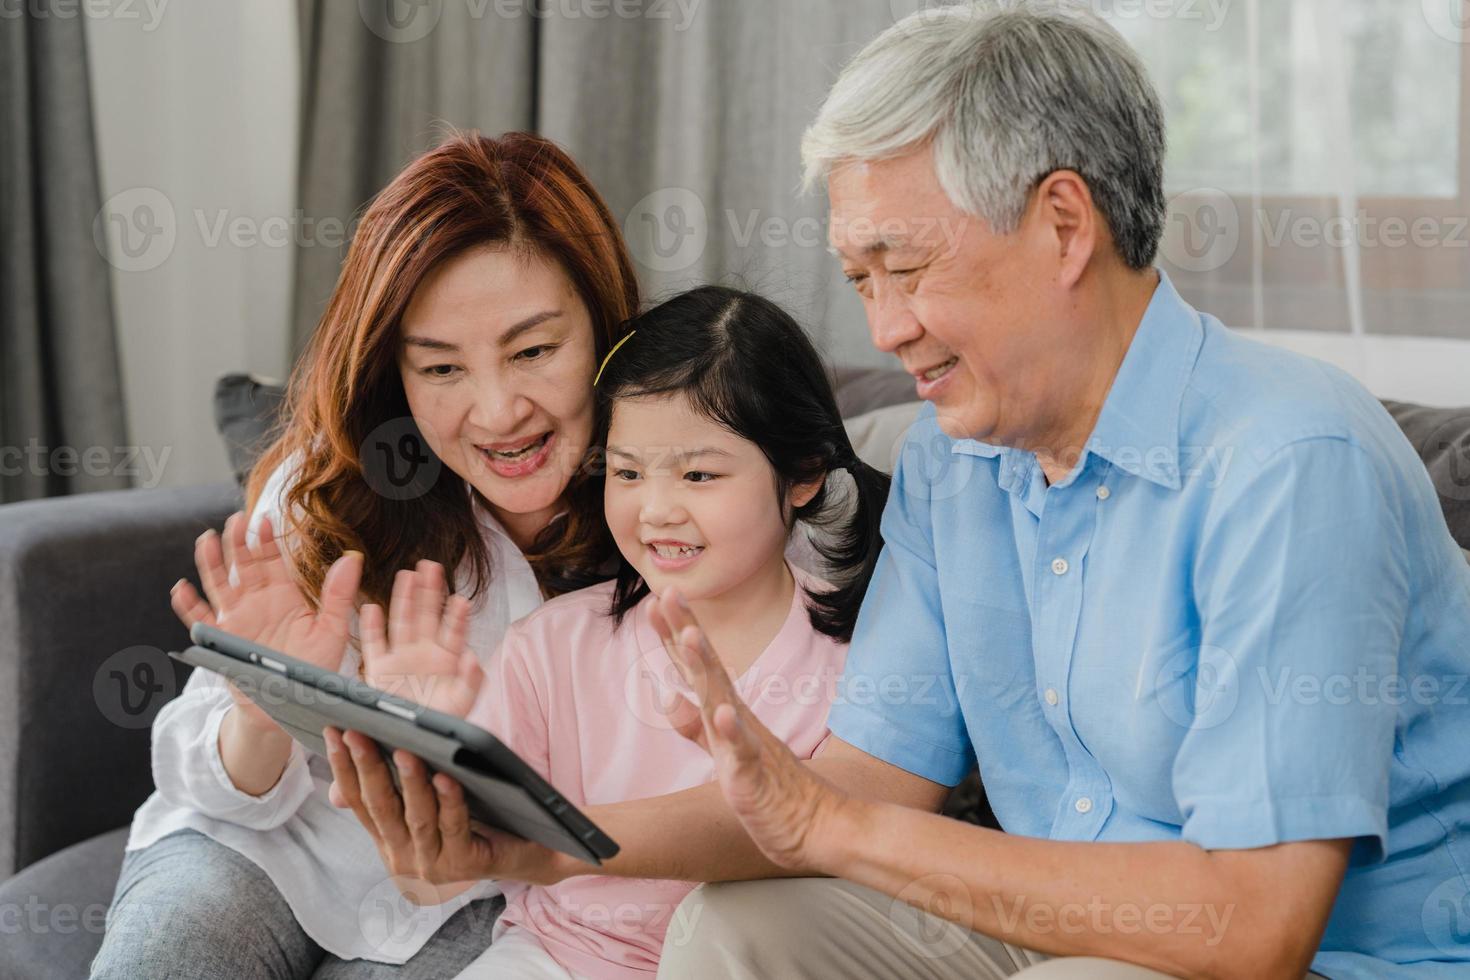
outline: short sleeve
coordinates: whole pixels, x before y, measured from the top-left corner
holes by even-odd
[[[1182,838],[1205,848],[1250,848],[1297,840],[1364,837],[1371,858],[1380,858],[1387,834],[1390,769],[1394,750],[1396,706],[1383,687],[1396,682],[1408,604],[1409,561],[1400,512],[1384,493],[1389,484],[1366,451],[1344,438],[1318,437],[1291,443],[1222,486],[1203,529],[1194,572],[1201,633],[1194,708],[1172,772],[1174,791],[1183,817]]]
[[[919,776],[944,785],[956,785],[975,767],[975,757],[961,711],[935,711],[935,704],[958,704],[941,606],[930,513],[930,485],[921,465],[927,454],[910,450],[915,441],[933,433],[933,419],[922,420],[911,429],[893,479],[881,522],[884,546],[858,615],[842,681],[829,716],[830,733],[866,753]],[[914,691],[916,683],[930,693],[924,698],[886,696],[897,687]]]

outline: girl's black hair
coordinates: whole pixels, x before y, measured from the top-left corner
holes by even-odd
[[[775,472],[777,497],[784,502],[791,488],[844,468],[850,471],[856,486],[856,509],[829,543],[815,542],[836,588],[823,592],[807,590],[809,619],[816,630],[845,642],[850,641],[857,613],[881,550],[880,521],[891,477],[859,460],[850,442],[823,361],[802,328],[776,304],[756,294],[720,286],[704,286],[680,294],[633,318],[627,327],[636,332],[606,362],[596,388],[604,424],[597,443],[605,448],[612,403],[620,398],[681,393],[713,421],[760,448]],[[617,623],[651,591],[633,566],[620,556],[611,614]],[[793,510],[789,532],[797,519],[828,528],[842,520],[841,503],[826,480],[813,499]]]

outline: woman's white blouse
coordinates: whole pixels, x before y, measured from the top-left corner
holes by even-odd
[[[152,769],[156,790],[135,814],[126,850],[138,850],[177,830],[191,828],[249,858],[269,876],[306,933],[325,950],[343,959],[363,958],[399,965],[414,955],[450,915],[473,900],[498,894],[499,884],[488,880],[439,906],[414,907],[391,881],[372,840],[350,810],[334,807],[327,798],[332,776],[328,760],[294,742],[286,769],[277,784],[259,798],[236,789],[223,766],[218,746],[220,724],[234,702],[224,679],[211,671],[194,669],[182,694],[163,708],[152,725]],[[500,524],[480,507],[475,507],[491,557],[491,583],[473,607],[468,634],[470,645],[486,668],[509,624],[531,612],[543,602],[531,567]],[[294,466],[283,465],[271,476],[250,519],[248,536],[253,545],[260,519],[268,513],[278,529],[284,488]],[[340,671],[355,676],[361,655],[350,645]]]

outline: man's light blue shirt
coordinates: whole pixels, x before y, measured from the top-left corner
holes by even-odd
[[[1134,841],[1185,840],[1207,849],[1253,848],[1302,839],[1359,838],[1312,970],[1333,978],[1470,976],[1470,568],[1450,535],[1425,466],[1382,406],[1350,377],[1327,365],[1249,340],[1188,306],[1162,276],[1081,458],[1065,480],[1049,487],[1033,454],[944,435],[929,404],[908,434],[883,518],[884,550],[860,614],[830,728],[840,739],[908,771],[951,786],[979,764],[992,809],[1008,833],[1061,840]]]

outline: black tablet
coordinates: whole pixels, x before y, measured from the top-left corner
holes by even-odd
[[[597,865],[616,854],[619,847],[516,754],[492,734],[461,719],[381,691],[357,679],[323,669],[199,622],[190,629],[194,647],[168,654],[180,661],[216,672],[236,685],[303,746],[325,757],[326,747],[321,732],[326,727],[359,731],[377,741],[396,783],[399,779],[391,758],[392,749],[403,749],[421,758],[430,769],[450,775],[464,786],[470,813],[478,821]]]

